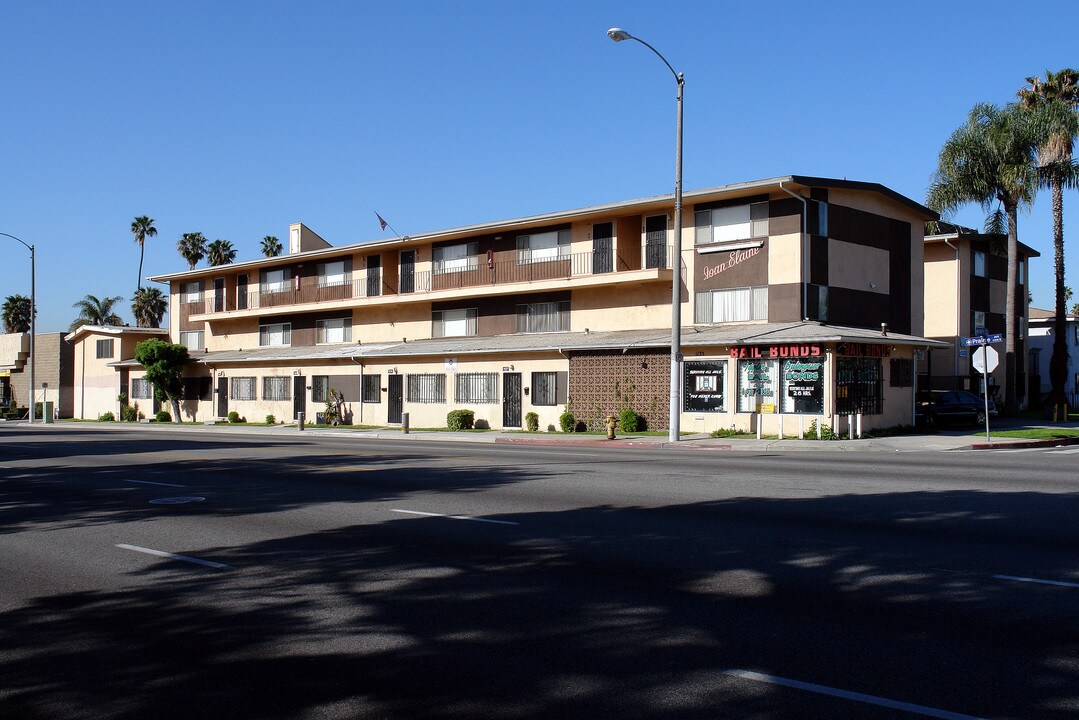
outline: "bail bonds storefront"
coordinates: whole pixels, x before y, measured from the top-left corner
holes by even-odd
[[[862,342],[829,338],[811,341],[761,344],[734,344],[723,347],[695,349],[692,359],[687,352],[682,375],[682,425],[684,430],[696,432],[730,429],[796,438],[815,428],[826,427],[847,437],[850,428],[860,431],[913,424],[915,361],[917,347],[934,341],[904,336],[893,342]]]

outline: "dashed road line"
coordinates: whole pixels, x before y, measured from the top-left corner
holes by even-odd
[[[174,487],[178,488],[187,487],[186,485],[167,483],[147,481],[134,480],[126,479],[122,479],[121,482],[134,483],[148,485],[170,487]]]
[[[890,699],[771,675],[742,669],[729,669],[724,674],[743,679],[801,690],[818,694],[864,703],[943,720],[983,720],[976,717]]]
[[[429,517],[437,517],[449,519],[473,521],[493,524],[510,525],[515,526],[521,524],[516,522],[488,519],[469,516],[444,514],[418,511],[401,509],[390,509],[391,512]]]
[[[164,558],[173,559],[218,569],[231,569],[229,565],[178,554],[126,544],[117,544],[116,547]]]
[[[994,579],[1018,582],[1040,584],[1054,586],[1075,588],[1079,588],[1079,583],[1063,581],[1049,580],[1016,576],[1004,575],[993,575]]]

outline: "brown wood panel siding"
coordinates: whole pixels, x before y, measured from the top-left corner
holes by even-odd
[[[631,350],[625,353],[618,351],[599,351],[591,353],[571,353],[569,360],[569,405],[577,420],[596,430],[603,429],[604,420],[609,413],[618,416],[623,409],[632,409],[645,418],[648,428],[656,430],[669,427],[670,355],[661,351],[643,351]]]
[[[352,314],[350,310],[341,310],[278,316],[271,316],[259,318],[258,325],[291,323],[291,347],[312,347],[316,345],[316,321],[329,319],[348,318],[350,323],[352,322]]]
[[[768,295],[768,322],[791,322],[801,320],[802,287],[800,283],[789,283],[785,284],[774,284],[769,286]]]
[[[827,286],[829,277],[829,238],[818,236],[810,236],[810,254],[809,259],[810,283]]]
[[[194,322],[189,319],[191,314],[202,313],[206,311],[206,303],[202,302],[190,303],[185,303],[177,301],[179,320],[179,331],[184,332],[206,330],[206,324],[204,321]]]
[[[432,311],[477,308],[477,336],[489,336],[516,333],[516,306],[520,304],[571,301],[571,291],[559,291],[550,293],[534,293],[509,296],[467,299],[436,302],[432,302]]]
[[[891,331],[910,335],[912,329],[912,297],[911,284],[912,274],[911,227],[909,223],[893,220],[887,222],[891,245],[889,257],[889,276],[890,310],[888,324]],[[919,273],[924,270],[919,267]]]
[[[398,294],[399,272],[399,250],[393,250],[382,253],[382,285],[384,294]]]
[[[702,254],[694,251],[692,266],[695,281],[694,288],[699,291],[764,285],[768,285],[768,240],[759,249],[751,248]]]
[[[984,277],[972,276],[970,279],[970,311],[990,311],[990,280]]]
[[[810,188],[810,199],[817,201],[824,202],[828,201],[828,188]]]
[[[829,206],[829,237],[854,244],[891,251],[894,235],[889,226],[894,222],[908,227],[905,244],[908,255],[910,250],[910,242],[909,223],[904,223],[871,213],[839,205],[833,204]],[[814,227],[812,221],[816,215],[811,204],[811,219],[810,228]]]
[[[769,201],[769,235],[801,234],[802,224],[801,220],[802,206],[801,202],[792,198]]]
[[[615,271],[636,270],[642,268],[641,257],[641,230],[642,218],[639,214],[635,216],[623,217],[616,219],[616,256]]]
[[[695,204],[690,208],[693,212],[726,207],[732,207],[763,202],[767,202],[769,199],[767,194],[759,194],[759,195],[707,202]]]
[[[893,327],[890,320],[892,311],[889,295],[858,290],[854,290],[831,286],[828,290],[828,320],[830,324],[879,329],[881,323],[889,322],[889,328],[898,332],[904,332]]]
[[[359,403],[361,399],[360,387],[361,383],[358,370],[355,374],[346,374],[328,375],[328,389],[332,389],[343,396],[344,401],[350,403]],[[323,403],[316,403],[321,411]]]

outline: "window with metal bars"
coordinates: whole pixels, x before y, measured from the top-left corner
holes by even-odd
[[[381,403],[381,375],[364,375],[362,386],[362,402],[367,403]]]
[[[406,397],[409,402],[422,403],[442,403],[446,402],[445,385],[445,374],[409,374],[407,378],[407,388]]]
[[[498,373],[458,373],[455,379],[455,402],[460,403],[494,404],[499,402],[498,379]]]
[[[533,372],[531,384],[531,397],[532,405],[537,406],[553,406],[557,404],[557,372]]]
[[[290,399],[290,377],[263,377],[263,400],[272,401],[286,401]]]
[[[230,379],[230,398],[233,400],[256,400],[256,377],[234,377]]]
[[[881,414],[883,410],[882,375],[880,358],[851,358],[839,357],[836,364],[836,409],[838,414]]]

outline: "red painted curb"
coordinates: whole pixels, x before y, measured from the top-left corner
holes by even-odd
[[[1031,449],[1032,448],[1053,447],[1073,445],[1079,444],[1079,438],[1059,438],[1048,440],[1038,440],[1011,442],[987,443],[971,444],[971,450],[978,450]]]

